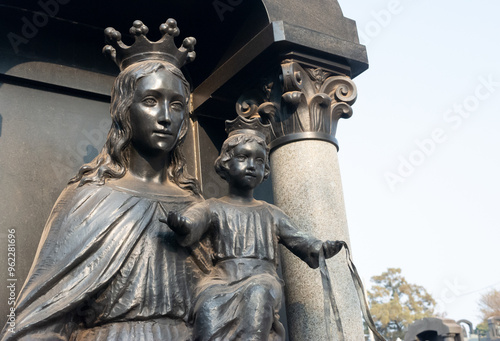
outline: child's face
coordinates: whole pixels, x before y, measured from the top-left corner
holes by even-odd
[[[228,181],[230,186],[245,189],[253,189],[259,185],[264,179],[265,169],[266,151],[264,147],[254,141],[243,143],[234,147],[233,151],[234,155],[227,163],[228,171]]]

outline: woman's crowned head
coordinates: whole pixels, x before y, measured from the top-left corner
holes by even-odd
[[[77,175],[71,179],[70,183],[79,182],[81,186],[86,183],[94,183],[103,184],[107,178],[120,178],[124,176],[129,165],[129,149],[131,145],[132,133],[134,128],[131,124],[129,110],[139,80],[159,70],[163,69],[173,74],[182,83],[186,96],[186,108],[189,103],[189,85],[181,71],[170,63],[162,61],[143,61],[131,65],[121,72],[116,79],[112,90],[110,111],[112,120],[112,124],[104,146],[99,155],[91,162],[82,166]],[[195,180],[187,175],[184,168],[185,161],[180,148],[188,130],[188,115],[184,115],[182,126],[179,130],[176,145],[171,152],[171,161],[167,170],[168,177],[175,183],[181,187],[192,191],[198,194],[199,190]]]
[[[129,157],[134,127],[131,123],[130,110],[138,84],[140,80],[161,70],[165,70],[181,83],[181,87],[184,91],[183,101],[188,114],[189,106],[190,87],[179,67],[194,58],[193,46],[195,42],[194,38],[186,38],[182,47],[178,50],[168,43],[179,32],[174,20],[170,19],[159,28],[165,34],[158,43],[162,44],[166,47],[158,54],[152,43],[143,35],[148,31],[140,21],[134,22],[136,37],[136,44],[128,47],[121,42],[121,35],[115,30],[110,28],[106,29],[105,33],[110,44],[105,47],[104,52],[111,56],[122,70],[116,79],[112,89],[110,110],[112,122],[104,147],[98,156],[91,162],[82,166],[76,176],[70,180],[70,184],[78,182],[80,186],[89,183],[104,184],[106,179],[119,178],[124,176],[129,166]],[[195,194],[199,194],[199,190],[196,180],[188,175],[185,169],[185,160],[182,154],[180,147],[187,133],[189,124],[187,114],[184,114],[180,125],[175,144],[170,152],[170,162],[167,166],[166,172],[169,179],[181,188],[189,190]],[[146,49],[151,48],[152,52]]]

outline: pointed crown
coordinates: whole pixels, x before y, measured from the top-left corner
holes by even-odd
[[[161,39],[155,42],[151,42],[146,36],[149,30],[140,20],[134,21],[132,26],[129,31],[135,38],[135,42],[130,46],[125,45],[121,40],[121,33],[113,28],[109,27],[105,29],[105,37],[107,45],[103,48],[103,53],[111,58],[119,67],[121,71],[130,65],[145,60],[163,60],[171,63],[179,69],[187,63],[195,59],[194,45],[196,44],[196,39],[192,37],[185,38],[180,49],[176,46],[174,40],[180,33],[176,20],[170,18],[164,23],[160,25],[159,30],[163,35]]]
[[[245,118],[241,116],[237,116],[234,120],[226,120],[225,125],[226,132],[228,133],[228,137],[239,134],[248,134],[260,137],[262,139],[268,144],[270,143],[271,135],[271,125],[262,123],[259,117],[255,117],[250,119]]]

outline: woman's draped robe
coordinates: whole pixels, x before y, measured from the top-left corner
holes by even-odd
[[[158,221],[169,211],[181,211],[199,199],[191,195],[181,196],[163,196],[142,194],[107,184],[103,185],[87,184],[79,187],[75,184],[69,186],[63,191],[55,205],[44,229],[39,247],[27,280],[19,295],[16,308],[16,324],[14,334],[5,328],[2,334],[2,340],[125,340],[191,339],[191,332],[187,320],[190,309],[195,276],[194,266],[186,249],[178,245],[173,232],[164,224]]]

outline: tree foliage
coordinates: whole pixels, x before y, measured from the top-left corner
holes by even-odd
[[[432,317],[434,314],[435,301],[429,293],[421,286],[408,283],[401,273],[401,269],[397,268],[390,268],[379,276],[373,276],[370,280],[374,283],[368,293],[371,307],[370,309],[378,330],[389,340],[404,339],[404,335],[409,325],[415,321],[427,317]]]
[[[487,336],[489,331],[488,323],[486,322],[482,322],[476,326],[475,332],[481,336]]]
[[[479,301],[479,307],[483,321],[486,322],[488,318],[495,316],[500,316],[500,291],[495,289],[494,289],[482,295]]]

